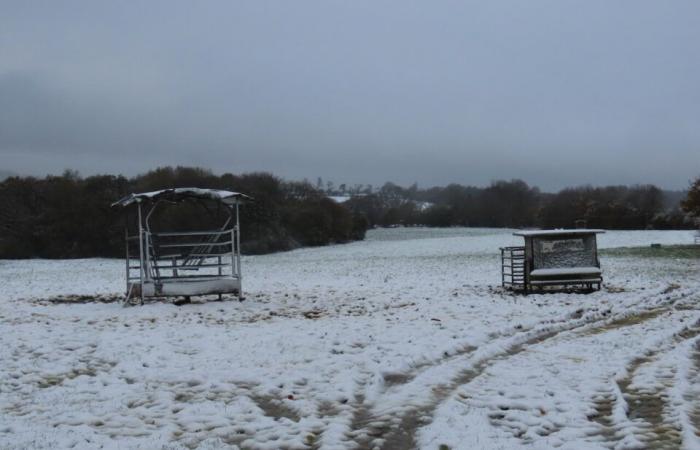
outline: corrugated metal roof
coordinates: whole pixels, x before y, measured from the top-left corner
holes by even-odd
[[[552,230],[523,230],[512,233],[517,236],[529,237],[536,236],[546,236],[569,235],[573,235],[596,234],[605,233],[605,230],[599,229],[554,229]]]
[[[134,203],[140,203],[146,201],[156,201],[161,199],[170,201],[179,202],[189,198],[196,198],[216,200],[226,204],[234,204],[241,201],[252,200],[252,198],[246,195],[241,193],[223,190],[196,188],[174,188],[148,192],[131,194],[113,203],[112,206],[120,206],[124,207]]]

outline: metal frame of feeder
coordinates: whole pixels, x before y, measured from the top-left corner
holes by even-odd
[[[559,229],[555,230],[522,230],[513,234],[524,238],[524,246],[501,247],[501,272],[502,286],[506,289],[528,293],[555,289],[597,290],[601,289],[603,278],[597,248],[597,234],[604,233],[604,230],[590,229]]]
[[[185,297],[217,294],[220,300],[223,294],[233,294],[242,299],[239,205],[251,198],[239,193],[219,190],[192,188],[178,188],[130,195],[111,205],[125,207],[135,204],[137,225],[135,233],[130,234],[128,219],[125,233],[126,247],[126,294],[124,305],[130,304],[136,297],[142,305],[146,297]],[[150,219],[158,206],[165,203],[176,204],[187,200],[209,200],[225,207],[228,217],[220,229],[204,231],[156,232],[151,229]]]

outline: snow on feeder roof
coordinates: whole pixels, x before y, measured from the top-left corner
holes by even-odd
[[[550,230],[522,230],[514,232],[513,235],[517,236],[528,237],[546,236],[567,235],[574,235],[581,234],[579,235],[592,234],[600,234],[605,233],[605,230],[599,229],[554,229]]]
[[[252,200],[252,198],[244,194],[230,191],[213,189],[193,188],[172,188],[155,191],[142,193],[133,193],[113,203],[112,207],[119,206],[124,207],[136,203],[163,200],[174,202],[180,202],[186,199],[192,198],[216,200],[228,205],[232,205],[243,201]]]

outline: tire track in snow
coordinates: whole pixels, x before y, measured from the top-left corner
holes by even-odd
[[[514,344],[508,347],[504,352],[482,357],[477,357],[470,368],[461,371],[447,383],[438,384],[427,388],[431,390],[432,397],[428,403],[405,410],[392,411],[382,414],[373,413],[369,407],[365,406],[357,410],[353,418],[349,435],[358,449],[405,450],[416,447],[415,436],[417,429],[428,423],[437,407],[451,395],[456,389],[477,377],[491,364],[500,359],[514,355],[524,350],[528,346],[541,342],[571,328],[565,327],[560,330],[552,331],[539,331],[531,332],[532,336]]]
[[[691,401],[696,401],[689,413],[689,418],[695,435],[700,437],[700,404],[696,398],[692,398]],[[700,381],[700,339],[695,342],[691,356],[693,360],[692,363],[695,379],[689,381],[698,383]]]
[[[383,376],[384,387],[388,388],[404,385],[409,383],[422,373],[429,369],[465,356],[470,354],[477,350],[477,346],[467,344],[450,353],[445,352],[442,358],[417,364],[408,371],[387,372]],[[519,326],[515,328],[515,332],[506,333],[502,332],[496,335],[497,338],[511,337],[519,333],[525,333],[539,327],[547,325],[551,326],[564,323],[568,323],[573,320],[581,318],[584,312],[582,308],[561,319],[554,319],[539,323],[526,329]]]
[[[365,403],[362,395],[356,403],[360,406],[355,410],[351,423],[349,437],[354,441],[356,448],[363,449],[374,448],[404,450],[415,447],[415,432],[420,426],[427,424],[435,409],[455,390],[478,376],[494,361],[500,356],[517,354],[527,346],[546,340],[569,328],[565,327],[557,331],[522,331],[503,337],[500,341],[522,334],[534,334],[534,336],[510,347],[502,354],[495,354],[493,358],[483,357],[477,360],[471,368],[463,370],[449,382],[428,387],[434,395],[429,403],[404,411],[398,411],[378,415]],[[467,346],[460,352],[441,359],[436,363],[422,364],[406,374],[390,375],[389,387],[399,387],[415,379],[419,374],[428,369],[474,353],[478,348]],[[581,318],[576,314],[567,319],[554,323],[560,326],[563,323],[567,324],[575,317]],[[375,441],[381,441],[381,445],[375,445]],[[603,317],[608,314],[603,312]]]
[[[438,364],[444,363],[457,358],[473,353],[478,347],[470,345],[466,345],[449,355],[441,359],[438,363],[432,362],[425,362],[417,365],[408,372],[395,372],[385,373],[383,376],[384,385],[387,387],[391,387],[399,385],[404,385],[408,383],[425,370]]]
[[[645,423],[634,431],[641,433],[640,440],[645,443],[647,449],[679,449],[682,443],[680,426],[665,420],[665,413],[668,409],[668,396],[667,392],[672,383],[673,375],[666,376],[659,380],[664,387],[651,391],[634,387],[632,383],[632,373],[628,378],[618,381],[618,385],[628,406],[627,416],[630,421]],[[650,362],[642,360],[634,369],[635,371],[644,364]]]
[[[464,370],[449,383],[433,387],[433,398],[431,402],[423,407],[411,410],[404,414],[395,430],[384,437],[384,441],[380,447],[381,450],[402,450],[416,448],[416,433],[419,428],[430,423],[436,409],[454,392],[459,388],[469,383],[484,372],[488,367],[497,361],[516,355],[524,351],[529,346],[538,344],[552,338],[567,329],[562,330],[547,332],[510,347],[505,353],[489,358],[477,361],[472,368]]]
[[[604,393],[594,401],[595,413],[589,416],[589,420],[600,425],[600,434],[610,448],[616,448],[624,438],[643,443],[645,449],[655,450],[678,449],[683,445],[683,432],[681,424],[668,418],[672,408],[668,393],[673,387],[677,366],[672,367],[657,376],[656,388],[651,389],[635,386],[633,382],[635,375],[643,366],[655,363],[666,352],[683,343],[700,335],[700,319],[672,336],[668,343],[646,353],[632,360],[627,367],[627,374],[622,378],[614,381],[616,389],[609,393]],[[627,420],[634,425],[626,436],[621,428],[627,424],[616,423],[615,411],[621,409],[617,407],[621,405]],[[619,392],[620,399],[614,392]]]
[[[544,326],[539,329],[513,334],[490,344],[497,347],[503,341],[514,340],[510,345],[506,343],[505,350],[491,352],[485,351],[485,356],[474,355],[469,358],[473,360],[470,367],[461,371],[448,382],[426,387],[431,390],[432,395],[429,402],[406,409],[401,408],[381,414],[371,413],[369,408],[365,408],[353,418],[349,437],[355,442],[355,447],[360,449],[377,448],[383,450],[403,450],[416,448],[416,432],[422,427],[430,423],[436,409],[459,388],[470,383],[494,363],[521,353],[530,347],[547,341],[564,332],[568,332],[602,322],[615,325],[611,329],[640,324],[651,319],[672,308],[673,304],[690,295],[685,292],[676,297],[668,295],[681,286],[671,285],[662,292],[647,296],[628,308],[655,300],[663,300],[650,307],[610,316],[610,310],[589,312],[590,318],[582,312],[578,319],[571,317],[554,325]],[[518,339],[520,334],[532,335]],[[593,329],[604,328],[607,324]]]
[[[263,412],[265,416],[278,420],[282,418],[288,419],[294,422],[299,422],[301,418],[298,413],[287,406],[279,399],[271,396],[265,396],[252,394],[248,396]]]

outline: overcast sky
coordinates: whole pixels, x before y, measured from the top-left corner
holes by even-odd
[[[689,179],[700,174],[700,1],[682,0],[334,1],[161,1],[133,2],[0,0],[0,170],[39,175],[75,168],[85,175],[108,172],[132,175],[163,165],[199,165],[221,173],[265,170],[290,179],[322,177],[336,182],[380,184],[389,180],[400,184],[443,185],[451,182],[482,185],[496,179],[521,178],[548,191],[570,185],[654,183],[665,188],[686,188]]]

